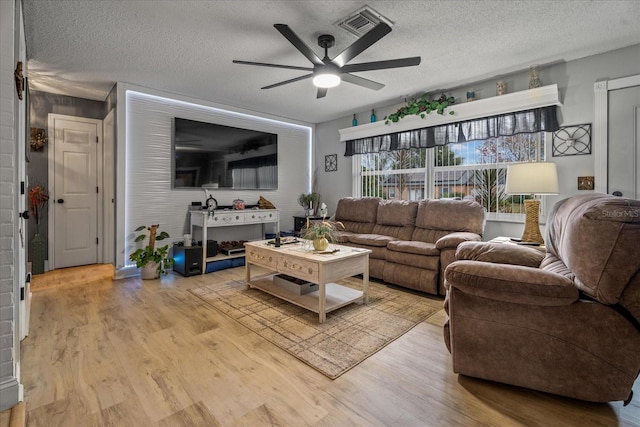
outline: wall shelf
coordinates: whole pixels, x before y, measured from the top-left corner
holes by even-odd
[[[541,87],[459,104],[455,104],[447,109],[443,115],[435,113],[428,114],[423,120],[418,116],[408,116],[395,123],[385,124],[383,120],[358,126],[340,129],[340,141],[345,141],[411,130],[486,117],[512,112],[520,111],[554,105],[561,105],[557,85],[553,84]],[[448,110],[453,110],[455,114],[449,115]]]

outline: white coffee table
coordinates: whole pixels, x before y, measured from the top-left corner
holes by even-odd
[[[349,247],[341,245],[331,245],[330,248],[339,250],[332,253],[319,253],[312,251],[306,241],[301,239],[300,243],[284,245],[280,247],[268,244],[268,240],[245,242],[245,270],[247,287],[254,287],[284,300],[319,314],[319,323],[325,323],[326,313],[357,301],[368,303],[369,259],[370,250]],[[272,273],[251,279],[251,265],[258,265],[266,268],[273,272],[284,274],[318,284],[318,290],[300,295],[273,284]],[[333,282],[352,276],[362,274],[362,290],[353,289]]]

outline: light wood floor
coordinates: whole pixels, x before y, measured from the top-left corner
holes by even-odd
[[[244,278],[243,267],[189,278],[172,274],[159,280],[143,281],[138,278],[110,281],[110,266],[93,266],[55,271],[34,277],[30,335],[22,343],[21,365],[25,390],[28,426],[398,426],[640,426],[640,381],[635,388],[637,399],[624,409],[621,403],[593,404],[456,375],[442,337],[443,311],[435,315],[336,380],[329,379],[205,304],[186,290],[212,282]]]

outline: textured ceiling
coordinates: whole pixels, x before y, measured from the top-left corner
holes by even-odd
[[[501,1],[435,1],[267,0],[200,1],[23,0],[27,46],[29,84],[34,89],[103,101],[116,80],[311,123],[327,121],[378,105],[398,104],[407,96],[454,87],[526,69],[533,64],[541,65],[571,60],[640,43],[640,1]],[[260,87],[306,74],[300,71],[232,64],[234,59],[309,67],[310,63],[272,26],[276,23],[285,23],[321,57],[323,53],[317,42],[317,35],[327,33],[335,35],[337,45],[328,52],[331,58],[355,41],[356,37],[333,24],[367,4],[393,22],[393,31],[354,59],[354,63],[421,55],[421,66],[356,73],[386,85],[381,91],[375,91],[346,83],[330,90],[325,98],[316,99],[316,91],[309,79],[268,90]]]

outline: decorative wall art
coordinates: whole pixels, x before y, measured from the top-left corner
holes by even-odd
[[[31,151],[42,151],[45,143],[48,141],[46,136],[45,129],[41,128],[35,128],[31,127],[30,130],[30,147]]]
[[[337,154],[332,154],[330,155],[326,155],[325,158],[325,172],[328,172],[337,171]]]
[[[587,124],[582,124],[578,125],[561,127],[553,133],[552,140],[552,156],[554,157],[591,154],[591,123]]]

